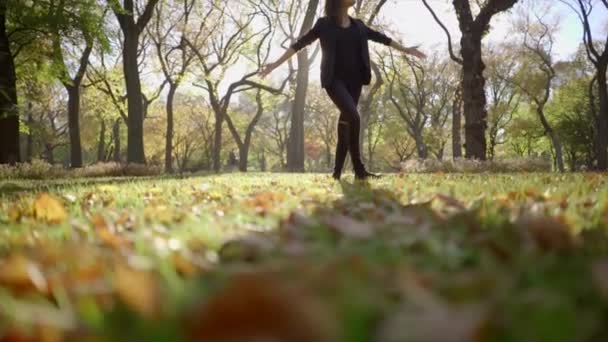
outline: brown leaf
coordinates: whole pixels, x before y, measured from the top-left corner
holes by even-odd
[[[34,217],[39,220],[51,224],[59,224],[63,222],[67,219],[68,215],[63,205],[59,200],[52,196],[46,193],[42,193],[37,196],[34,202],[34,207],[33,209]]]
[[[132,245],[132,241],[129,240],[122,237],[115,232],[115,227],[109,222],[100,214],[96,214],[92,219],[92,223],[96,233],[99,239],[105,244],[117,249],[124,247],[128,247]]]
[[[281,202],[285,199],[285,195],[283,193],[267,191],[263,192],[254,193],[251,198],[249,198],[245,201],[245,205],[254,208],[256,212],[263,216],[271,209],[277,204]]]
[[[262,235],[252,234],[230,240],[223,244],[219,252],[220,259],[224,262],[235,261],[245,261],[252,262],[257,260],[273,249],[274,245],[268,238]]]
[[[455,208],[463,211],[467,209],[465,205],[463,203],[456,199],[452,197],[442,194],[438,193],[437,195],[436,193],[435,199],[439,200],[447,205],[447,206]]]
[[[36,290],[44,294],[48,294],[48,286],[45,278],[38,265],[23,255],[21,254],[13,254],[0,262],[0,284],[3,284],[17,291],[21,291]]]
[[[330,342],[337,341],[333,319],[321,301],[308,292],[305,286],[286,283],[283,277],[261,272],[236,274],[230,279],[227,285],[214,294],[208,301],[196,307],[186,320],[186,330],[191,341],[221,342],[238,341],[246,342],[263,341],[318,342]]]
[[[371,224],[358,221],[344,215],[331,215],[323,218],[324,223],[328,225],[340,234],[347,237],[361,239],[367,239],[373,236],[373,228]]]
[[[380,325],[375,341],[384,342],[399,342],[403,341],[430,342],[440,341],[453,342],[486,341],[491,321],[491,314],[485,306],[479,304],[453,305],[434,293],[427,287],[428,281],[415,270],[403,270],[397,280],[398,285],[402,290],[405,300],[397,312]]]
[[[114,287],[119,297],[131,308],[148,318],[157,318],[160,313],[160,292],[156,277],[149,271],[140,270],[134,269],[126,265],[119,263],[115,268]]]
[[[564,218],[542,217],[535,216],[533,217],[525,217],[519,220],[519,224],[524,230],[526,232],[530,233],[535,245],[543,251],[560,250],[569,249],[575,246],[576,242],[577,242],[571,228],[567,223]]]

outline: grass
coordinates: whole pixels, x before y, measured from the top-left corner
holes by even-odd
[[[245,337],[271,335],[287,341],[436,341],[463,340],[496,341],[593,341],[608,338],[608,176],[597,174],[395,174],[365,183],[353,183],[352,174],[335,183],[327,174],[232,173],[193,177],[95,178],[48,181],[14,180],[0,182],[0,336],[83,340],[95,336],[107,340],[169,340],[246,341]]]

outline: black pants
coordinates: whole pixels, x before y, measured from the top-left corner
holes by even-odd
[[[338,126],[338,137],[334,169],[334,173],[341,174],[347,153],[350,152],[353,169],[356,173],[364,170],[359,147],[360,123],[360,116],[357,109],[358,102],[361,94],[362,86],[362,82],[355,80],[347,80],[335,78],[330,86],[325,89],[331,99],[340,111]]]

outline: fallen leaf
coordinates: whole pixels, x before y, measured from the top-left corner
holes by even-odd
[[[156,277],[149,271],[134,269],[126,265],[120,263],[116,266],[114,280],[114,287],[118,295],[128,306],[144,316],[148,318],[158,318],[160,311],[160,293]]]
[[[332,215],[324,218],[322,221],[340,234],[347,237],[361,239],[367,239],[373,236],[373,227],[368,223],[364,223],[356,220],[344,215]]]
[[[519,225],[524,231],[529,233],[537,247],[544,251],[559,250],[568,249],[575,246],[576,240],[571,228],[565,221],[554,217],[544,217],[534,216],[521,218],[518,223]]]
[[[63,222],[67,219],[68,215],[63,205],[59,200],[52,196],[46,193],[43,193],[38,195],[34,201],[34,217],[39,220],[51,224],[59,224]]]
[[[236,274],[229,280],[228,284],[215,293],[209,300],[195,307],[186,320],[186,328],[190,341],[224,342],[233,341],[257,341],[328,342],[338,341],[333,317],[322,302],[308,292],[306,287],[286,282],[285,278],[262,272]]]
[[[268,238],[255,234],[248,235],[230,240],[223,244],[219,251],[219,257],[223,262],[236,261],[245,261],[252,262],[258,260],[273,249],[274,245]]]
[[[3,284],[15,290],[20,291],[36,290],[44,294],[48,294],[48,288],[46,280],[41,270],[37,264],[33,262],[25,256],[21,254],[12,254],[7,258],[0,261],[0,284]]]

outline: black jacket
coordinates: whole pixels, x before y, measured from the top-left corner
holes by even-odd
[[[294,43],[291,46],[296,52],[315,41],[319,37],[322,51],[321,72],[321,84],[324,89],[332,83],[334,73],[336,36],[338,25],[326,17],[320,17],[311,29]],[[351,23],[357,25],[361,34],[362,60],[364,64],[363,84],[367,85],[370,84],[371,78],[370,57],[369,52],[368,39],[389,46],[393,40],[384,34],[372,29],[359,19],[353,18],[349,16],[351,19]]]

